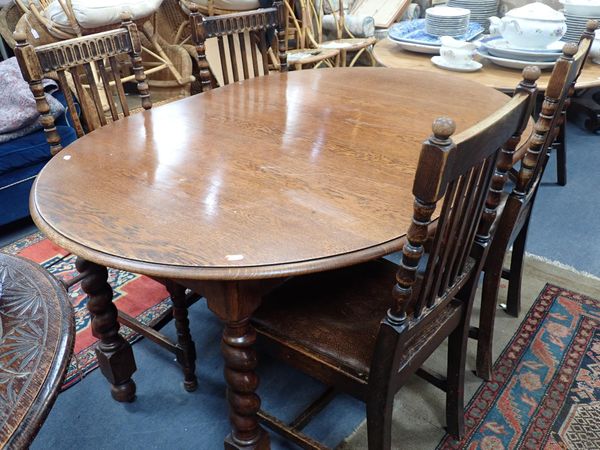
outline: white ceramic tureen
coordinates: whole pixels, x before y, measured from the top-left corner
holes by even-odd
[[[530,49],[544,49],[550,44],[560,39],[566,33],[566,27],[565,18],[563,14],[540,2],[535,2],[522,7],[513,9],[507,12],[503,18],[494,17],[490,17],[490,30],[493,34],[498,32],[507,41],[509,45],[515,48]]]

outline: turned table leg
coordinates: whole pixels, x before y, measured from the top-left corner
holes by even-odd
[[[181,365],[184,375],[184,389],[189,392],[195,391],[198,385],[197,378],[195,374],[195,367],[196,355],[195,344],[192,338],[189,327],[188,310],[186,302],[186,288],[174,282],[169,280],[165,284],[173,303],[173,316],[177,333],[177,340],[180,351],[176,352],[177,362]]]
[[[225,364],[224,375],[227,386],[227,398],[229,405],[229,414],[232,430],[225,440],[225,449],[251,449],[262,450],[270,448],[269,434],[260,426],[258,417],[261,401],[256,392],[260,380],[256,372],[257,356],[254,346],[256,339],[256,332],[250,323],[250,316],[260,304],[261,297],[253,288],[252,282],[225,282],[225,283],[206,284],[207,290],[203,290],[206,296],[209,308],[224,322],[224,329],[221,348]]]
[[[92,333],[99,341],[95,349],[98,360],[99,366],[103,374],[111,384],[111,393],[114,399],[120,402],[131,402],[135,399],[136,386],[131,376],[136,370],[135,361],[131,347],[127,341],[118,333],[120,326],[117,320],[118,312],[112,301],[113,293],[111,286],[107,283],[108,273],[107,268],[77,257],[76,268],[83,277],[82,282],[82,289],[89,297],[87,307],[91,316]]]

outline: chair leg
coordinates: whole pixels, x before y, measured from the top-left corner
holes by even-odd
[[[479,320],[476,366],[476,375],[481,378],[489,381],[491,378],[493,355],[493,349],[492,349],[494,325],[497,306],[497,301],[502,269],[501,259],[497,258],[491,263],[496,263],[494,267],[486,267],[485,272],[482,291],[481,308]]]
[[[565,132],[566,124],[567,123],[563,122],[559,129],[559,131],[554,147],[556,151],[557,159],[557,183],[561,186],[565,186],[567,182],[566,155],[566,137]]]
[[[195,344],[192,339],[189,327],[188,311],[186,302],[185,287],[171,281],[167,281],[165,285],[171,297],[173,304],[173,316],[177,333],[177,343],[180,350],[176,353],[177,361],[181,365],[184,376],[184,389],[189,392],[195,391],[198,385],[197,379],[195,373],[195,367],[196,355]]]
[[[521,309],[521,285],[523,266],[523,261],[530,217],[530,214],[513,244],[510,266],[510,273],[507,296],[507,302],[505,308],[504,307],[506,313],[514,317],[518,317]]]
[[[394,395],[387,395],[384,392],[380,395],[371,395],[367,401],[367,422],[368,444],[369,450],[387,450],[391,449],[391,436],[392,418]]]
[[[458,440],[464,435],[464,381],[466,357],[466,349],[468,337],[468,321],[466,324],[462,323],[451,333],[448,339],[447,387],[446,406],[446,412],[447,432]]]

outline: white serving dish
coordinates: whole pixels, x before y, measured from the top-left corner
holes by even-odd
[[[563,14],[540,2],[536,2],[508,11],[502,19],[494,16],[489,19],[491,24],[490,28],[491,34],[498,33],[515,48],[542,49],[563,37],[567,30],[566,20]]]

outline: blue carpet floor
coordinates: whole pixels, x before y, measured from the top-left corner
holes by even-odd
[[[138,388],[137,400],[131,404],[118,404],[111,399],[106,382],[99,371],[92,372],[86,379],[60,395],[32,449],[145,449],[152,448],[185,449],[220,449],[229,429],[222,377],[222,360],[219,352],[220,324],[201,301],[190,309],[192,332],[200,355],[197,364],[200,386],[195,393],[187,393],[182,388],[180,371],[170,354],[143,339],[133,347],[139,371],[134,375]],[[555,155],[551,158],[534,210],[527,248],[528,252],[570,265],[577,269],[600,276],[600,197],[598,187],[600,164],[600,136],[591,134],[571,125],[568,130],[568,183],[566,187],[556,186]],[[263,357],[261,361],[261,393],[264,409],[284,418],[290,418],[323,390],[323,386],[291,369]],[[347,396],[340,396],[307,427],[306,432],[330,446],[335,446],[354,430],[365,417],[363,404]],[[274,449],[295,448],[271,433]],[[19,231],[13,230],[0,236],[0,241],[9,242],[17,238]],[[174,337],[173,323],[163,330]]]
[[[600,192],[599,188],[600,174],[600,135],[590,133],[575,126],[569,126],[567,136],[567,185],[563,187],[556,184],[556,155],[551,155],[533,211],[526,251],[573,267],[580,271],[588,272],[600,278]]]
[[[223,449],[223,437],[230,431],[226,402],[224,398],[223,364],[219,348],[221,325],[202,300],[190,308],[190,323],[198,352],[197,371],[200,387],[193,393],[185,392],[182,386],[182,375],[171,354],[144,339],[135,344],[134,349],[138,371],[133,375],[137,385],[137,398],[132,404],[120,404],[112,400],[107,383],[98,369],[82,381],[60,395],[31,449]],[[261,383],[259,389],[264,409],[285,420],[291,420],[324,390],[323,385],[275,361],[262,356],[260,365]],[[365,417],[364,403],[340,394],[304,431],[333,448],[354,430]],[[297,448],[271,433],[272,449],[288,449]],[[170,323],[163,330],[171,339],[175,337],[174,325]]]

